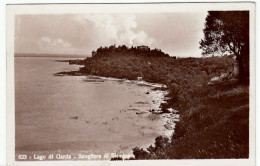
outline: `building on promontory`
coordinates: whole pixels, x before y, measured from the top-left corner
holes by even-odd
[[[142,45],[141,46],[137,46],[137,49],[143,51],[150,51],[150,48],[148,46]]]

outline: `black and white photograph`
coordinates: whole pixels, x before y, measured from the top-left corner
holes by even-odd
[[[7,158],[13,163],[69,161],[80,162],[96,161],[125,162],[149,160],[164,161],[186,161],[214,159],[254,160],[255,156],[255,63],[255,4],[251,2],[239,3],[183,3],[73,4],[33,4],[7,5],[7,145]]]

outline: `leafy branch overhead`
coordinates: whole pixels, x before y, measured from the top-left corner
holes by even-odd
[[[206,19],[205,26],[204,31],[203,29],[204,34],[204,38],[200,42],[200,47],[204,56],[209,56],[229,54],[235,54],[237,62],[239,66],[239,79],[241,80],[245,79],[245,77],[249,75],[249,11],[209,11]]]

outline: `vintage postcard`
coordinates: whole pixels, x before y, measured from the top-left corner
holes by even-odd
[[[255,159],[255,3],[246,2],[238,3],[154,3],[80,4],[7,4],[7,156],[8,165],[155,165],[254,165]]]

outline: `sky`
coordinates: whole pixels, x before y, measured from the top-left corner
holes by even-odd
[[[158,48],[171,56],[186,57],[201,57],[201,51],[199,48],[199,42],[203,37],[203,29],[207,12],[172,12],[170,13],[148,13],[114,14],[41,14],[19,15],[15,16],[15,53],[22,53],[55,54],[70,54],[91,55],[91,52],[101,46],[120,45],[133,46],[146,45],[153,49],[154,48]]]

